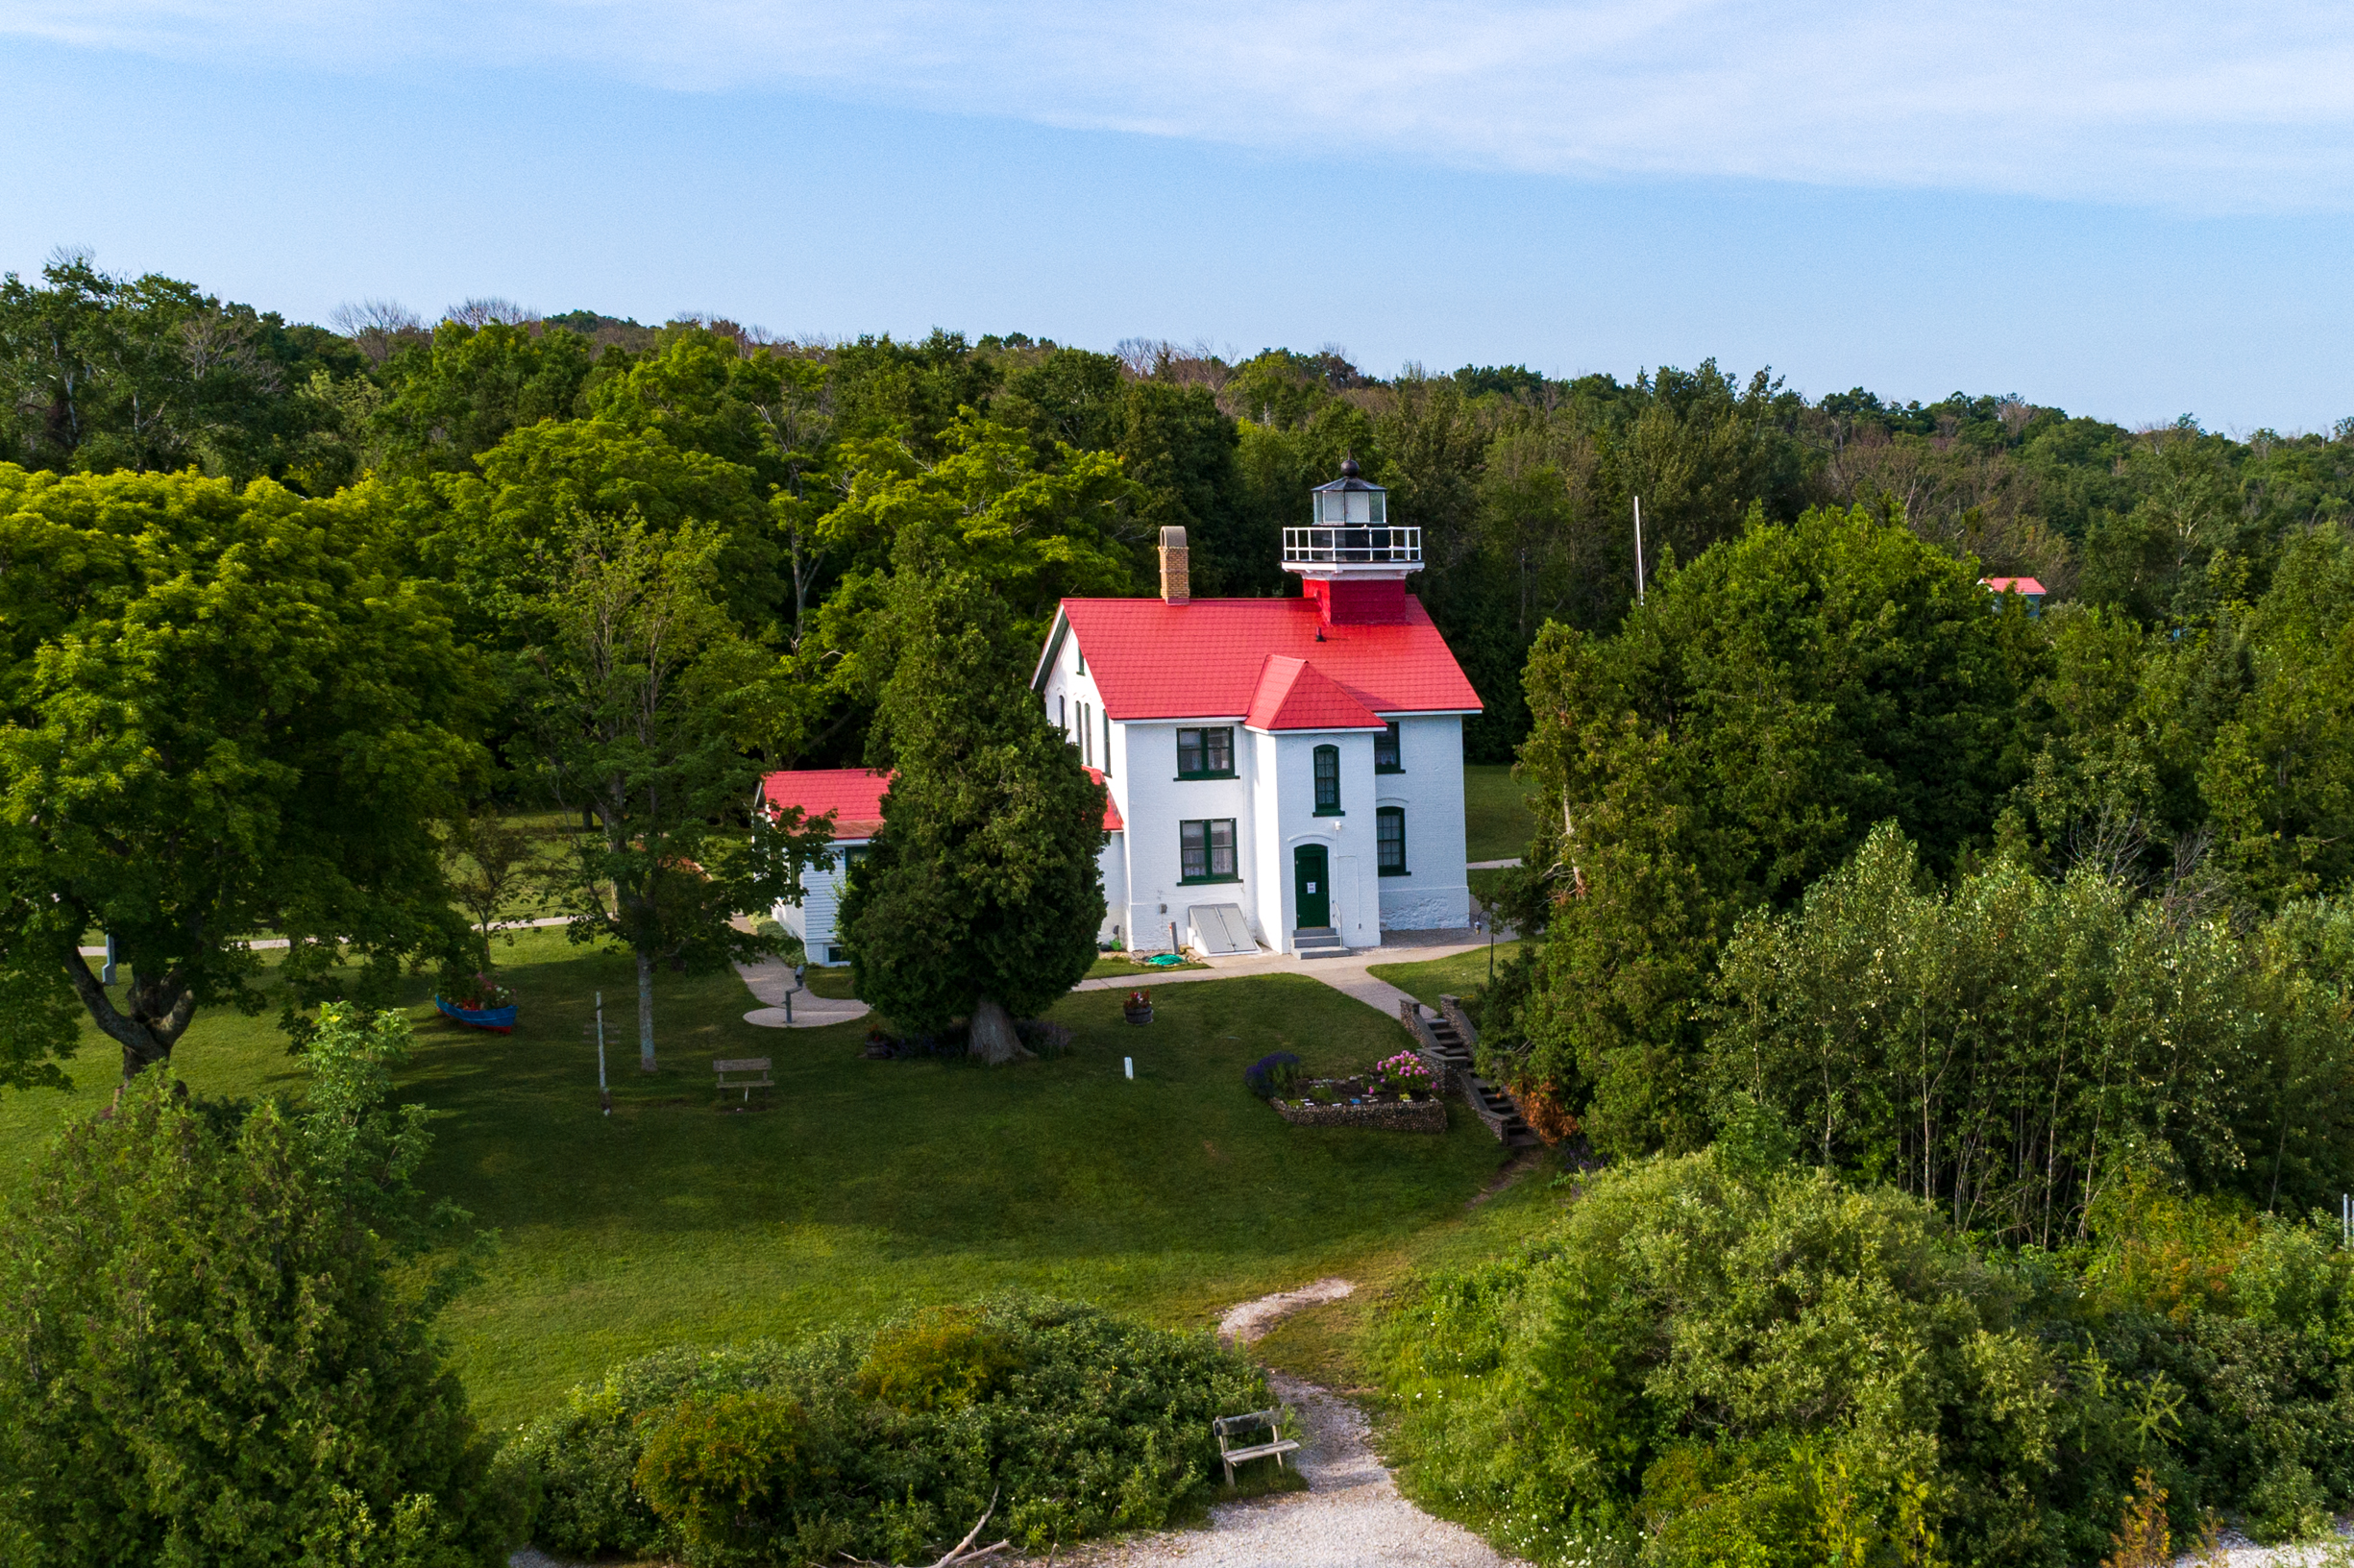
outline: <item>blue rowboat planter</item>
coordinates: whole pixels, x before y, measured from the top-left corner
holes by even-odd
[[[515,1025],[519,1009],[513,1004],[493,1008],[477,1008],[454,1005],[436,995],[434,1001],[437,1008],[444,1016],[465,1026],[501,1033],[510,1033]]]

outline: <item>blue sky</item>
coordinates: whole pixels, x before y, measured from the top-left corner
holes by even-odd
[[[163,270],[302,319],[367,295],[430,311],[473,294],[639,317],[705,310],[794,333],[1024,331],[1095,348],[1144,335],[1240,351],[1338,344],[1372,371],[1515,360],[1557,375],[1717,359],[1742,373],[1767,363],[1809,395],[1863,384],[1893,398],[2008,392],[2136,425],[2193,412],[2213,429],[2322,429],[2354,412],[2354,13],[2317,6],[1981,4],[1961,16],[1898,4],[1521,3],[1104,5],[564,0],[514,5],[179,0],[0,0],[0,61],[12,100],[1,124],[0,267],[29,272],[58,244],[90,245],[111,270]]]

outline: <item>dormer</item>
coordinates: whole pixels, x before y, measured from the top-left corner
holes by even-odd
[[[1386,490],[1361,478],[1359,464],[1351,457],[1343,460],[1340,478],[1312,490],[1311,525],[1284,529],[1284,569],[1301,575],[1304,597],[1316,602],[1322,625],[1404,624],[1407,620],[1405,577],[1421,567],[1420,528],[1391,527],[1387,519]]]

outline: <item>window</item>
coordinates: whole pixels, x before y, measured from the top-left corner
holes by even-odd
[[[828,945],[826,949],[826,963],[830,965],[841,965],[848,962],[846,948],[839,945]]]
[[[1181,821],[1181,883],[1239,881],[1237,867],[1234,820]]]
[[[1313,751],[1314,815],[1340,815],[1339,764],[1338,747],[1332,746],[1318,746]]]
[[[1067,711],[1067,698],[1058,694],[1058,727],[1064,728],[1067,733],[1069,729]]]
[[[1111,772],[1112,738],[1112,723],[1106,713],[1102,720],[1103,742],[1102,758],[1102,770],[1108,777]]]
[[[1080,739],[1083,765],[1091,766],[1093,761],[1092,753],[1091,729],[1089,723],[1089,706],[1084,703],[1079,704]]]
[[[1232,727],[1178,730],[1178,777],[1183,778],[1230,777],[1234,774]]]
[[[1377,772],[1394,773],[1403,772],[1399,747],[1400,731],[1399,721],[1389,721],[1384,735],[1375,738],[1374,745],[1375,769]]]
[[[1073,649],[1075,657],[1076,674],[1087,674],[1087,668],[1083,650],[1074,638],[1073,643]]]
[[[1405,850],[1404,810],[1398,807],[1380,807],[1377,811],[1377,863],[1379,875],[1409,875]]]

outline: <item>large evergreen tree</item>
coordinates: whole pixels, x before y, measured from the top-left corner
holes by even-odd
[[[870,761],[895,770],[881,833],[850,882],[842,909],[858,992],[902,1027],[939,1031],[959,1017],[969,1020],[970,1053],[995,1065],[1021,1054],[1011,1018],[1044,1008],[1086,975],[1105,909],[1099,868],[1105,794],[1028,689],[1029,649],[1001,600],[969,572],[918,572],[903,551],[890,612],[896,662],[883,693]]]

